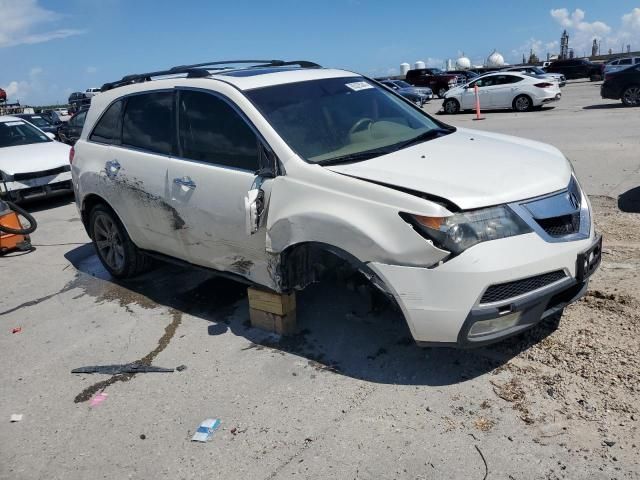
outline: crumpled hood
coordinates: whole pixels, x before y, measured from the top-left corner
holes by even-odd
[[[456,132],[387,155],[356,163],[326,167],[332,171],[372,181],[413,190],[447,199],[463,209],[473,209],[516,201],[538,196],[566,188],[569,183],[572,171],[569,163],[558,149],[543,143],[505,135],[459,128]]]
[[[0,148],[0,171],[13,175],[20,173],[36,172],[55,168],[69,164],[69,153],[70,147],[60,142],[54,141],[34,144],[5,147]]]

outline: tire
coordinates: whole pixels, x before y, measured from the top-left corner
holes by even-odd
[[[447,91],[448,90],[444,87],[440,87],[437,92],[439,98],[444,98],[445,95]]]
[[[532,99],[527,95],[518,95],[513,101],[513,109],[518,112],[524,112],[532,110],[533,104]]]
[[[114,278],[121,279],[134,277],[150,269],[152,262],[150,258],[142,253],[131,240],[122,223],[112,209],[103,204],[98,204],[90,211],[89,233],[94,245],[98,257],[105,268]]]
[[[443,104],[443,108],[446,114],[455,114],[459,113],[460,109],[460,105],[458,101],[452,98],[450,98],[445,100]]]
[[[640,85],[632,85],[625,88],[621,95],[621,101],[625,106],[634,107],[640,106]]]

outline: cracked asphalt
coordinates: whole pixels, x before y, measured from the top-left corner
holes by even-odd
[[[0,349],[4,366],[0,372],[0,479],[183,479],[386,478],[409,479],[459,478],[532,479],[640,479],[639,383],[640,283],[640,174],[638,112],[598,98],[598,84],[577,81],[563,89],[563,100],[553,108],[531,113],[489,112],[484,122],[472,122],[472,114],[438,117],[455,125],[515,134],[552,143],[568,155],[593,202],[599,230],[605,234],[603,263],[584,300],[566,310],[564,315],[522,336],[489,348],[475,350],[421,349],[413,345],[401,316],[391,308],[373,310],[367,291],[348,281],[331,281],[309,287],[298,296],[299,334],[283,339],[249,327],[245,286],[198,271],[163,265],[133,281],[115,282],[99,264],[70,198],[30,205],[40,225],[33,237],[35,252],[0,257]],[[171,368],[185,364],[185,371],[114,375],[70,374],[72,369],[84,366],[136,362]],[[218,417],[223,423],[206,444],[189,441],[201,421]],[[98,390],[107,394],[106,400],[92,408],[87,400]],[[435,113],[442,102],[435,100],[425,108]],[[9,423],[10,414],[24,414],[21,422]]]

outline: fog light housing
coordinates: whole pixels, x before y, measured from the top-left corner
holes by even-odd
[[[521,316],[521,312],[516,312],[508,314],[499,317],[487,320],[477,321],[473,324],[469,332],[468,337],[471,339],[475,337],[479,337],[493,334],[512,327],[518,324],[518,322]]]

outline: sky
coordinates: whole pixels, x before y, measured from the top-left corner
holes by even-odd
[[[612,50],[618,52],[629,43],[632,50],[640,50],[640,0],[559,0],[513,1],[497,0],[437,2],[430,0],[239,0],[229,1],[195,0],[0,0],[0,87],[7,91],[10,100],[33,105],[64,103],[71,92],[99,86],[128,74],[156,70],[184,64],[218,60],[266,58],[315,61],[325,66],[344,68],[372,76],[397,74],[400,63],[421,61],[441,68],[445,59],[465,54],[475,64],[481,64],[495,48],[509,63],[517,63],[532,49],[541,58],[559,51],[559,37],[565,28],[570,36],[570,45],[578,56],[590,54],[593,38],[600,40],[602,53]]]

